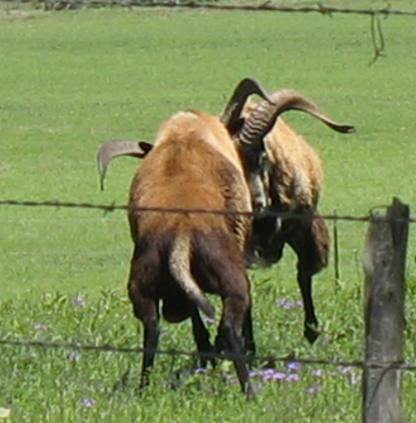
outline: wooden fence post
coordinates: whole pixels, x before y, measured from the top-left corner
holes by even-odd
[[[365,353],[366,366],[363,373],[363,407],[362,414],[364,423],[400,423],[403,418],[401,407],[401,370],[396,367],[403,362],[404,331],[405,323],[404,311],[405,289],[405,267],[410,208],[394,197],[392,206],[388,208],[386,216],[374,215],[368,230],[363,263],[366,278],[364,299],[365,313],[365,330],[366,334]]]

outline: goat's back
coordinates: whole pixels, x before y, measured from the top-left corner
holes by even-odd
[[[225,216],[195,213],[184,216],[178,213],[165,213],[162,220],[159,213],[137,213],[137,208],[146,207],[176,209],[206,209],[240,211],[251,211],[251,205],[249,192],[236,148],[227,131],[216,117],[198,112],[180,112],[167,121],[160,130],[152,150],[148,155],[134,178],[130,191],[129,214],[133,238],[143,235],[143,231],[156,233],[165,230],[183,231],[188,232],[197,227],[200,232],[216,230],[231,234],[236,237],[240,248],[244,248],[250,225],[248,219],[241,216]]]

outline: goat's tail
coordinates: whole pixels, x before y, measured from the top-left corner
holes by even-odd
[[[186,235],[177,237],[174,242],[169,261],[169,267],[172,274],[180,286],[185,292],[189,299],[210,318],[215,318],[215,307],[211,304],[195,281],[191,273],[190,267],[191,253],[191,242],[189,236]]]

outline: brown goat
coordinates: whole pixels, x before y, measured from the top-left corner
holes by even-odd
[[[350,133],[354,131],[354,127],[336,123],[322,113],[319,108],[302,95],[290,90],[277,91],[272,96],[268,96],[257,81],[245,78],[237,87],[220,119],[236,142],[239,154],[249,186],[252,206],[259,211],[292,212],[304,214],[304,219],[277,219],[264,214],[254,219],[251,244],[247,255],[251,261],[256,253],[264,263],[271,264],[280,260],[286,242],[292,247],[298,256],[298,281],[304,305],[305,315],[305,336],[312,344],[319,335],[311,290],[312,276],[328,264],[329,238],[328,230],[324,221],[317,212],[317,206],[323,183],[323,173],[320,158],[310,145],[278,116],[284,112],[293,109],[310,113],[338,132]],[[152,148],[152,144],[121,141],[120,151],[103,154],[101,174],[103,179],[108,163],[112,156],[125,154],[137,157],[144,157]],[[255,92],[268,100],[260,103],[252,103],[244,107],[247,96]]]
[[[297,279],[301,293],[305,311],[304,335],[311,344],[320,335],[312,297],[312,276],[327,266],[330,243],[328,228],[318,212],[317,207],[323,184],[323,172],[322,163],[318,154],[304,138],[298,134],[282,119],[278,117],[280,113],[273,105],[262,102],[247,104],[242,114],[243,121],[237,135],[241,143],[248,143],[247,154],[249,158],[252,150],[263,152],[262,160],[257,159],[258,171],[264,173],[262,177],[267,190],[269,204],[262,210],[266,212],[253,220],[253,232],[251,248],[264,264],[270,265],[280,260],[285,244],[289,244],[298,256],[297,271]],[[337,124],[321,113],[317,106],[303,98],[301,102],[304,110],[321,120],[333,129],[339,132],[349,133],[354,131],[353,126]],[[294,99],[300,95],[288,90],[282,90],[268,96],[274,103],[283,95]],[[267,211],[298,215],[294,217],[278,218],[268,215]]]
[[[199,314],[199,309],[210,318],[214,318],[214,308],[203,293],[217,294],[222,298],[223,310],[215,343],[215,350],[231,353],[242,390],[249,395],[253,393],[248,378],[247,360],[241,354],[255,351],[252,331],[250,285],[246,271],[244,254],[251,231],[251,220],[243,215],[203,213],[173,213],[172,209],[200,209],[227,210],[231,212],[246,212],[251,210],[250,194],[237,146],[220,120],[216,117],[197,111],[175,113],[161,128],[151,150],[148,144],[115,141],[105,144],[98,153],[98,159],[102,181],[107,166],[112,157],[127,155],[146,158],[134,177],[131,187],[128,211],[131,233],[135,245],[131,265],[128,288],[135,316],[142,321],[144,328],[144,349],[141,382],[142,387],[148,383],[148,370],[153,364],[159,337],[159,304],[161,300],[163,317],[170,322],[179,322],[191,317],[194,336],[202,366],[206,365],[207,359],[214,350],[209,341],[209,334]],[[261,93],[256,85],[246,81],[234,94],[235,101],[243,101],[253,92]],[[168,209],[172,212],[142,212],[146,208]],[[248,88],[248,93],[241,98],[241,92]]]

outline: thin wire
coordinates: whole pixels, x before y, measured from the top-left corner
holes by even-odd
[[[291,13],[318,13],[322,15],[332,16],[336,14],[365,15],[373,15],[377,14],[385,16],[393,15],[398,16],[416,16],[416,11],[409,11],[397,9],[392,9],[388,7],[379,10],[369,9],[342,8],[327,6],[319,2],[315,5],[297,6],[274,5],[270,1],[266,1],[260,4],[220,4],[191,1],[182,2],[178,1],[164,1],[144,2],[141,0],[125,0],[121,1],[111,0],[107,1],[103,0],[93,0],[89,1],[71,0],[73,1],[63,0],[47,1],[43,0],[43,2],[48,4],[48,8],[58,8],[62,9],[69,8],[74,8],[78,6],[89,7],[115,6],[128,7],[155,8],[190,9],[195,9],[229,11],[266,12]]]
[[[315,217],[313,216],[290,212],[279,212],[271,210],[265,211],[239,211],[219,209],[191,208],[174,208],[152,207],[136,207],[132,210],[137,214],[144,213],[176,213],[189,215],[190,214],[207,214],[237,216],[244,216],[249,218],[260,217],[269,217],[297,219],[310,219]],[[100,210],[106,213],[115,211],[128,209],[128,205],[118,205],[114,203],[108,204],[96,204],[83,202],[79,203],[73,202],[53,200],[40,201],[30,200],[0,200],[0,206],[23,207],[48,207],[58,209],[62,208]],[[320,215],[319,217],[325,220],[336,221],[340,220],[347,221],[357,221],[366,222],[374,220],[390,222],[391,218],[383,216],[376,216],[372,214],[362,216],[342,215],[335,214],[333,215]],[[405,219],[401,218],[395,220],[402,221],[407,221],[410,223],[416,223],[416,218],[411,218]]]
[[[348,367],[366,369],[386,369],[410,371],[416,371],[416,365],[399,362],[381,362],[375,361],[367,362],[359,360],[354,360],[350,361],[344,360],[330,360],[315,358],[309,358],[297,357],[293,355],[285,356],[279,356],[267,355],[267,356],[224,353],[206,352],[200,355],[206,358],[231,359],[237,358],[249,361],[253,360],[257,360],[261,362],[296,362],[307,365],[324,365],[338,367]],[[101,345],[92,345],[75,342],[66,343],[30,340],[8,339],[0,339],[0,345],[18,348],[38,348],[46,350],[53,349],[61,349],[75,351],[98,352],[103,352],[129,354],[134,354],[143,353],[146,349],[138,347],[118,347],[107,344]],[[179,356],[198,357],[199,353],[182,350],[174,349],[165,350],[158,349],[154,351],[160,355]]]

